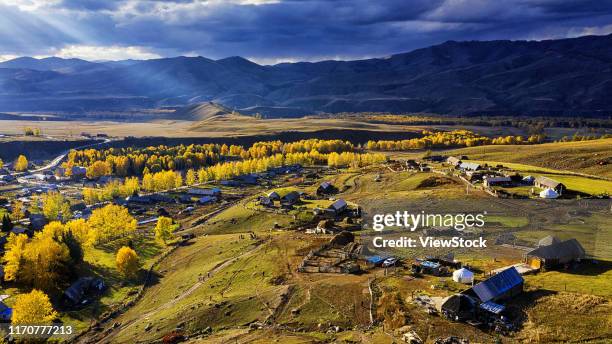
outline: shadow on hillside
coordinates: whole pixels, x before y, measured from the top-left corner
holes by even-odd
[[[149,287],[153,286],[159,283],[161,278],[163,277],[163,275],[155,271],[151,271],[148,276],[148,277],[146,281],[146,286]],[[144,278],[146,278],[146,276],[147,272],[145,271],[143,272],[145,276]]]
[[[612,270],[612,261],[600,261],[602,260],[592,261],[588,260],[572,266],[567,269],[555,269],[557,271],[569,274],[587,276],[595,276],[600,275]]]
[[[520,295],[511,300],[507,305],[507,312],[510,318],[518,329],[522,328],[523,324],[528,320],[527,310],[535,305],[538,300],[542,298],[547,296],[556,294],[558,292],[544,289],[533,290],[525,291]]]

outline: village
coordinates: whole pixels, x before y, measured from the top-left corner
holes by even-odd
[[[139,245],[160,245],[147,261],[150,267],[137,293],[130,291],[125,282],[117,286],[117,276],[94,270],[82,270],[58,284],[62,291],[52,297],[58,311],[68,315],[61,320],[69,323],[73,315],[94,312],[93,325],[81,324],[82,333],[77,339],[101,340],[107,336],[129,335],[133,329],[113,320],[127,310],[113,303],[104,313],[95,313],[107,295],[133,293],[134,303],[147,294],[150,273],[165,257],[215,237],[239,233],[238,242],[251,245],[288,245],[286,239],[297,234],[299,245],[288,261],[288,275],[299,274],[313,283],[325,274],[340,281],[350,274],[367,286],[362,306],[368,316],[359,326],[388,328],[397,340],[416,344],[428,342],[419,321],[437,316],[450,324],[464,324],[474,329],[462,338],[460,327],[451,335],[438,337],[435,343],[466,343],[473,338],[502,336],[511,342],[524,325],[525,317],[517,313],[517,307],[533,307],[525,302],[525,294],[532,294],[539,276],[550,272],[573,273],[582,270],[605,272],[607,253],[595,252],[590,237],[587,250],[579,237],[547,235],[532,238],[530,223],[514,225],[511,215],[504,213],[507,204],[499,203],[497,221],[483,233],[468,230],[460,234],[451,228],[424,228],[421,233],[439,238],[486,235],[492,247],[482,253],[475,250],[448,252],[372,249],[370,243],[372,232],[365,223],[371,199],[382,192],[390,199],[404,197],[422,199],[473,197],[478,202],[490,199],[526,201],[536,205],[564,200],[606,200],[606,191],[595,195],[567,186],[549,173],[527,173],[513,166],[469,160],[467,155],[424,155],[419,158],[388,157],[384,162],[357,166],[292,163],[268,167],[255,172],[236,174],[225,179],[199,180],[188,171],[177,172],[172,183],[152,191],[139,187],[115,193],[113,197],[86,199],[83,191],[127,188],[128,180],[111,173],[93,177],[91,173],[92,166],[62,165],[35,173],[15,172],[8,163],[0,172],[3,232],[0,243],[5,256],[10,235],[34,238],[53,222],[45,213],[47,199],[61,195],[60,210],[53,216],[67,225],[76,220],[90,221],[94,213],[111,205],[123,208],[136,223],[128,243],[123,235],[112,238],[138,250]],[[20,286],[13,280],[5,280],[0,315],[6,323],[11,320],[13,292],[18,292]],[[301,307],[290,306],[292,296],[285,296],[274,308],[266,301],[266,307],[273,308],[271,318],[281,317],[283,308],[300,319]],[[86,257],[93,252],[96,259],[114,259],[115,252],[96,248],[83,245]],[[347,332],[351,320],[343,319],[340,325],[328,324],[325,333]],[[170,220],[172,230],[168,236],[161,235],[158,229],[165,218]],[[188,338],[189,333],[181,327],[168,332],[177,338]],[[201,285],[214,277],[209,271],[206,279],[200,270],[198,280]],[[417,315],[406,315],[406,303],[412,304]],[[397,295],[402,301],[384,301],[387,294]],[[209,336],[210,332],[196,332],[192,336]],[[398,203],[387,203],[388,207],[401,209]],[[399,289],[387,284],[391,282],[403,284]],[[103,260],[92,260],[90,264],[98,264]],[[101,247],[106,247],[111,242],[103,241]],[[265,323],[252,328],[267,328]],[[595,207],[595,213],[607,208]],[[110,325],[117,329],[101,330]],[[136,178],[137,185],[146,183]],[[5,279],[4,267],[0,276]],[[407,320],[393,320],[401,316]]]

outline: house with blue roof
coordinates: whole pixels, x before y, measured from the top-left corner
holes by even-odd
[[[475,285],[471,288],[465,291],[464,294],[475,296],[482,304],[489,302],[496,302],[502,300],[508,299],[520,294],[523,290],[524,280],[515,267],[511,267],[491,277],[486,280]]]

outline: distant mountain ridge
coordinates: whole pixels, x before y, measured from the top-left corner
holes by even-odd
[[[200,57],[177,57],[140,61],[92,62],[76,59],[49,58],[45,59],[20,58],[0,63],[0,111],[47,111],[78,112],[137,109],[187,105],[211,101],[245,113],[261,113],[270,117],[288,117],[320,112],[426,112],[461,115],[495,114],[506,115],[612,115],[612,35],[542,41],[476,41],[460,42],[450,41],[437,45],[387,57],[353,61],[333,61],[286,63],[269,66],[259,65],[241,57],[232,57],[216,60]]]

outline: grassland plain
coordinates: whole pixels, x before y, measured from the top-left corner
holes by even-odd
[[[197,121],[175,120],[163,120],[136,122],[88,121],[22,121],[6,120],[0,121],[0,134],[11,135],[22,135],[24,127],[40,128],[43,134],[63,137],[78,136],[81,132],[96,133],[105,133],[109,135],[122,137],[129,136],[198,137],[223,137],[270,134],[289,131],[299,131],[304,132],[321,130],[331,128],[349,130],[368,130],[392,132],[420,132],[426,127],[418,126],[412,126],[376,124],[359,121],[345,121],[341,119],[331,119],[316,118],[305,120],[301,118],[297,119],[272,119],[260,120],[250,117],[238,119],[231,117],[219,117],[201,122]]]

